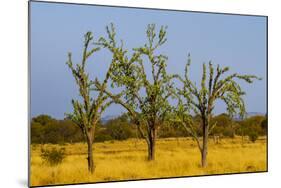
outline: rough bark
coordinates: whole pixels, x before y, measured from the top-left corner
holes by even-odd
[[[95,168],[93,156],[93,138],[90,130],[87,135],[87,139],[88,151],[88,155],[87,159],[88,165],[88,169],[89,173],[92,173],[93,174],[95,170]]]
[[[151,130],[148,137],[148,159],[149,161],[154,160],[155,160],[155,152],[156,136],[156,131],[154,128],[152,129]]]
[[[203,167],[207,167],[207,162],[208,146],[208,142],[209,130],[208,132],[209,127],[208,124],[209,126],[208,119],[207,121],[204,117],[203,120],[203,139],[201,153],[201,166]]]

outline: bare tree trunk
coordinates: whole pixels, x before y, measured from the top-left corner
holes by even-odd
[[[155,151],[156,135],[156,131],[153,127],[153,129],[151,129],[149,134],[148,137],[148,159],[149,161],[154,160],[155,160]]]
[[[206,167],[207,166],[207,162],[208,146],[208,123],[204,124],[206,123],[203,123],[203,143],[201,153],[201,163],[202,167]]]
[[[88,158],[87,156],[88,164],[88,171],[93,174],[95,169],[93,157],[93,143],[91,131],[90,130],[87,137],[88,153]]]

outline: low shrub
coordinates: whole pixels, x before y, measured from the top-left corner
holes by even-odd
[[[252,140],[253,144],[258,138],[258,133],[254,131],[249,132],[248,135],[251,142]]]
[[[66,156],[65,152],[65,148],[55,149],[57,148],[47,149],[41,148],[41,158],[47,163],[52,166],[55,166],[62,163]]]

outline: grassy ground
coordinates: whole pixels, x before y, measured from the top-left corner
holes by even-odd
[[[157,140],[156,155],[156,160],[152,162],[146,160],[147,154],[146,145],[144,141],[137,140],[115,141],[94,144],[94,158],[96,166],[96,170],[94,174],[90,175],[87,171],[87,145],[82,143],[72,144],[67,144],[63,146],[55,145],[44,145],[44,148],[59,147],[65,147],[67,155],[62,164],[54,167],[50,166],[43,162],[40,156],[40,151],[41,145],[31,145],[31,186],[39,185],[60,184],[122,180],[137,179],[166,177],[187,176],[210,174],[235,173],[241,172],[266,171],[266,139],[258,139],[255,143],[245,142],[242,146],[241,138],[229,139],[222,139],[219,144],[214,144],[213,140],[209,140],[208,167],[204,169],[200,167],[200,154],[196,144],[191,138],[183,138],[177,139],[171,138],[169,139],[161,139]]]

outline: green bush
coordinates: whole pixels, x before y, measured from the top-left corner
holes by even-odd
[[[64,147],[59,149],[53,148],[50,150],[42,148],[41,151],[41,158],[47,163],[52,166],[55,166],[62,163],[66,156]]]
[[[134,133],[133,130],[132,125],[131,125],[127,122],[123,120],[119,117],[120,118],[113,119],[107,122],[105,126],[106,127],[105,134],[110,136],[112,139],[117,140],[125,140],[129,138],[133,137]]]
[[[99,133],[101,134],[96,134],[95,138],[95,142],[102,142],[114,139],[109,135],[105,134],[102,132]]]
[[[258,133],[254,131],[249,132],[248,135],[251,142],[252,140],[253,144],[258,138]]]
[[[234,131],[231,127],[226,127],[223,131],[223,136],[227,137],[234,138],[234,134],[235,136]]]

